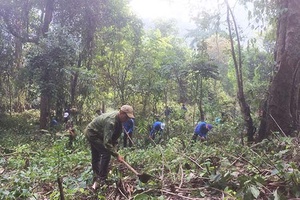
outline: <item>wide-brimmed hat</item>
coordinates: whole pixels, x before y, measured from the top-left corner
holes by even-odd
[[[122,111],[126,113],[129,118],[135,118],[133,114],[133,110],[132,106],[128,105],[124,105],[119,109]]]

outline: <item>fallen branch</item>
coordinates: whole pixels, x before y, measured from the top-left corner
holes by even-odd
[[[194,163],[195,164],[202,170],[204,169],[195,161],[195,160],[184,154],[182,155],[184,156]]]
[[[180,197],[182,199],[199,200],[203,200],[206,198],[193,198],[182,196],[182,195],[171,192],[164,190],[159,190],[163,193],[165,193],[170,194],[174,196]]]
[[[224,195],[224,194],[228,196],[233,197],[232,195],[219,189],[212,187],[204,186],[206,187],[194,188],[182,188],[176,187],[176,189],[179,189],[181,191],[194,191],[208,189],[215,190],[221,193],[222,193],[223,197]],[[192,199],[198,199],[200,198],[189,198]],[[200,199],[205,199],[206,198],[202,198]]]
[[[123,197],[125,197],[125,199],[129,199],[122,191],[119,187],[118,190]]]
[[[188,191],[186,192],[201,190],[201,189],[205,189],[206,187],[191,188],[180,188],[175,186],[176,189],[182,191],[186,191],[184,192]]]
[[[243,157],[239,156],[241,157],[238,157],[228,154],[229,156],[235,158],[233,159],[237,159],[233,162],[237,162],[235,161],[240,159],[240,158],[245,161],[245,162],[249,164],[253,167],[260,173],[262,173],[260,169],[255,165]]]

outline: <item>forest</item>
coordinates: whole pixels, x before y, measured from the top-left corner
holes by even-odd
[[[176,20],[159,18],[150,27],[131,9],[129,0],[0,0],[0,179],[0,199],[11,200],[74,200],[79,199],[90,200],[103,199],[162,200],[207,199],[250,200],[255,199],[270,200],[300,199],[300,139],[300,0],[205,0],[185,1],[194,15],[189,20],[195,25],[183,36],[180,32]],[[93,191],[93,174],[91,162],[91,150],[84,131],[92,120],[112,111],[118,111],[122,105],[131,105],[134,110],[134,131],[131,139],[132,147],[124,147],[123,138],[128,133],[124,130],[116,146],[118,152],[130,166],[123,163],[112,157],[106,184]],[[204,121],[212,125],[205,140],[192,140],[196,125]],[[162,121],[166,127],[154,138],[148,137],[154,121]],[[71,117],[71,124],[63,120],[66,110]],[[241,21],[241,11],[247,16],[247,21]],[[142,180],[141,175],[149,175],[147,182]],[[217,7],[204,8],[213,2]],[[161,0],[172,4],[175,0]]]

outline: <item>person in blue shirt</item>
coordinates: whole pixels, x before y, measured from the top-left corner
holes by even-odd
[[[192,138],[195,142],[198,139],[203,140],[201,141],[206,140],[208,131],[210,131],[213,127],[212,125],[207,123],[203,121],[200,121],[196,126],[194,130],[194,134]]]
[[[128,141],[129,147],[132,147],[133,143],[132,139],[134,128],[134,118],[131,118],[122,124],[123,126],[124,137],[123,138],[123,146],[126,147],[127,147],[127,140],[130,140]]]
[[[50,127],[54,127],[58,126],[58,120],[57,122],[56,118],[52,118],[52,119],[50,123]]]
[[[165,123],[159,121],[155,121],[152,126],[149,136],[150,138],[154,140],[155,138],[156,133],[159,133],[161,136],[161,134],[165,127]]]

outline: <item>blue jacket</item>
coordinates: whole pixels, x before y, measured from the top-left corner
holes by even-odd
[[[208,130],[209,131],[206,127],[206,124],[208,123],[204,122],[202,122],[202,121],[198,123],[195,128],[194,131],[195,134],[201,137],[205,137],[206,139],[207,135]]]
[[[128,120],[122,124],[124,129],[125,129],[126,132],[131,134],[132,132],[133,134],[134,128],[134,118],[133,120],[132,118]]]
[[[151,136],[155,133],[161,131],[163,131],[162,125],[163,123],[159,121],[157,121],[153,123],[152,128],[150,132],[150,136]]]

